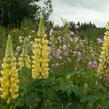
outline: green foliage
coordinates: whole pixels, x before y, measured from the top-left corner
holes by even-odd
[[[103,109],[108,109],[109,107],[109,103],[105,101],[107,101],[108,100],[106,96],[105,95],[105,89],[100,83],[100,81],[96,74],[88,72],[68,72],[64,71],[55,73],[51,72],[50,73],[50,77],[47,79],[43,79],[33,80],[31,79],[31,75],[28,75],[30,71],[31,72],[29,69],[25,69],[25,68],[19,72],[19,77],[23,79],[20,80],[24,80],[25,82],[21,82],[20,91],[20,96],[17,100],[15,104],[16,104],[16,109],[85,109],[91,109],[91,107],[93,107],[92,109],[98,109],[96,108],[100,105],[105,108]],[[29,77],[26,81],[25,81],[25,77]],[[25,74],[23,73],[26,72]]]
[[[19,27],[21,22],[25,19],[23,18],[31,19],[33,20],[37,18],[38,19],[40,15],[41,10],[43,10],[41,6],[35,4],[41,1],[43,0],[22,0],[24,1],[16,0],[0,0],[0,25],[2,25],[8,27]],[[46,12],[45,11],[41,14],[45,14],[44,15],[48,20],[48,18],[52,11],[52,7],[51,0],[46,0],[45,2],[44,0],[45,7],[43,7]]]

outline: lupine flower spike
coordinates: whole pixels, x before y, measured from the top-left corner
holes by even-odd
[[[24,67],[29,68],[30,68],[30,62],[31,64],[30,58],[28,54],[28,41],[27,43],[28,39],[26,38],[24,39],[24,43],[23,47],[22,52],[18,60],[19,60],[18,64],[20,68],[20,69]]]
[[[102,80],[105,86],[106,85],[109,83],[109,22],[106,28],[107,31],[105,33],[104,40],[104,44],[103,45],[101,54],[99,60],[99,65],[97,71],[98,74]]]
[[[1,97],[3,99],[9,104],[10,103],[20,95],[18,93],[19,89],[18,83],[19,83],[18,75],[16,67],[16,60],[13,54],[12,45],[11,38],[9,34],[8,38],[6,50],[5,56],[3,60],[1,75],[0,81],[1,85],[0,87]]]
[[[39,79],[43,78],[43,79],[48,77],[49,74],[48,73],[49,68],[48,67],[48,60],[49,62],[48,56],[49,52],[48,54],[48,40],[44,38],[48,37],[47,36],[45,33],[44,26],[44,21],[43,17],[40,18],[39,29],[37,35],[38,38],[35,38],[35,44],[33,45],[34,49],[33,52],[33,60],[32,71],[32,75],[33,79]]]

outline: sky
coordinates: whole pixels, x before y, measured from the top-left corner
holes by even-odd
[[[83,22],[90,22],[90,21],[95,24],[99,27],[104,27],[109,20],[109,0],[52,0],[53,4],[53,12],[51,16],[50,17],[51,20],[56,24],[62,25],[63,23],[61,19],[61,18],[67,21],[71,21],[78,22],[78,21]]]

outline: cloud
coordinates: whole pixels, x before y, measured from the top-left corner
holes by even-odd
[[[54,0],[53,3],[54,11],[52,15],[51,14],[51,19],[57,24],[62,24],[61,17],[64,19],[66,19],[68,21],[73,21],[78,22],[76,21],[84,22],[88,22],[90,21],[94,23],[98,26],[105,26],[106,23],[109,19],[109,1],[107,0],[80,0]]]
[[[98,11],[101,10],[105,10],[105,8],[109,6],[109,5],[106,4],[109,4],[109,0],[62,0],[58,1],[60,0],[55,0],[55,4],[56,2],[61,5],[62,4],[67,5],[65,6],[76,7],[84,7],[89,9],[98,10]]]

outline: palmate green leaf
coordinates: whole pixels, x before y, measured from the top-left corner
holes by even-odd
[[[63,92],[67,92],[67,94],[68,96],[72,94],[73,93],[77,96],[81,96],[82,94],[82,92],[80,88],[71,81],[70,81],[66,83],[62,86],[62,90]]]

